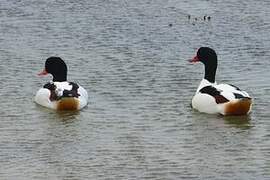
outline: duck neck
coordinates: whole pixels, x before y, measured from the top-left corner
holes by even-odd
[[[205,79],[212,83],[215,83],[215,78],[217,66],[207,66],[206,64],[205,69],[205,74],[204,79]]]
[[[67,77],[66,74],[64,75],[53,75],[53,81],[56,82],[62,82],[67,81]]]

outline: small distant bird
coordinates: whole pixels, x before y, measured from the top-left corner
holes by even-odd
[[[88,94],[86,90],[82,87],[76,83],[67,81],[67,67],[65,62],[59,57],[51,57],[46,60],[44,69],[39,75],[41,76],[49,74],[53,75],[53,80],[45,85],[40,89],[38,90],[34,99],[37,104],[44,106],[48,108],[59,110],[77,110],[81,109],[87,105],[88,101]]]
[[[206,16],[206,14],[203,18],[204,22],[205,21],[207,20],[210,21],[211,17],[210,16]]]
[[[227,84],[217,84],[215,80],[216,71],[217,67],[217,56],[216,52],[212,49],[208,47],[201,47],[197,52],[196,56],[189,61],[193,63],[200,62],[204,63],[205,69],[205,73],[204,77],[199,86],[192,100],[192,107],[197,110],[205,113],[214,114],[218,113],[224,115],[247,115],[251,110],[252,104],[252,100],[248,93],[239,89],[239,88],[233,85]]]
[[[207,16],[206,15],[203,17],[204,21],[206,20]]]

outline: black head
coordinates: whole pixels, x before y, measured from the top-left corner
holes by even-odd
[[[53,77],[53,81],[62,82],[67,80],[67,67],[64,61],[59,57],[50,57],[46,60],[45,65],[45,69],[38,75],[42,75],[51,74]]]
[[[196,56],[189,62],[191,62],[195,63],[196,62],[202,62],[205,66],[205,79],[206,79],[211,82],[215,82],[215,75],[217,67],[217,56],[216,52],[212,49],[208,47],[200,47],[197,52]]]
[[[205,64],[217,64],[217,56],[216,52],[212,49],[208,47],[202,47],[198,49],[196,57],[198,58],[197,61],[199,61]]]

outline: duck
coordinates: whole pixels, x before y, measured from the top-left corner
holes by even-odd
[[[67,81],[67,71],[68,71],[66,63],[59,57],[50,57],[46,59],[44,70],[37,75],[41,76],[45,76],[51,74],[53,78],[50,82],[46,83],[43,87],[38,90],[33,100],[38,104],[45,107],[56,110],[75,110],[73,111],[79,110],[85,107],[88,103],[88,93],[83,87],[76,83]]]
[[[211,48],[207,47],[200,47],[197,51],[196,55],[192,59],[188,60],[192,63],[200,62],[204,64],[205,70],[204,78],[201,81],[197,89],[195,94],[192,99],[192,103],[191,104],[193,108],[200,112],[210,114],[220,114],[226,116],[236,116],[247,115],[251,112],[252,104],[252,99],[247,92],[242,90],[236,86],[231,84],[226,84],[224,83],[218,84],[215,79],[218,62],[217,59],[217,55],[215,51]]]

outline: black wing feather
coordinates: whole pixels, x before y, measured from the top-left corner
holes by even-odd
[[[230,84],[228,84],[236,89],[236,90],[240,91],[242,90],[238,87],[234,85]]]
[[[78,88],[79,88],[78,84],[71,82],[68,84],[72,86],[72,89],[70,90],[64,90],[63,92],[63,96],[61,97],[77,97],[77,99],[80,95],[78,92]]]
[[[224,103],[229,101],[228,99],[221,95],[220,91],[214,87],[212,86],[206,86],[204,87],[198,92],[203,93],[204,93],[209,95],[215,98],[216,103],[219,104]]]

